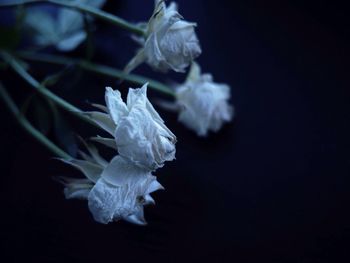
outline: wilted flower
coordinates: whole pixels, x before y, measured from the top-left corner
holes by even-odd
[[[77,198],[78,199],[87,199],[90,211],[97,222],[106,224],[112,221],[125,220],[135,224],[143,225],[147,223],[144,218],[143,209],[144,205],[154,204],[154,201],[150,195],[150,193],[163,188],[157,181],[155,176],[149,171],[136,166],[128,160],[120,156],[114,157],[110,163],[107,163],[97,152],[92,146],[88,146],[90,155],[82,153],[84,160],[72,159],[63,161],[77,168],[84,173],[86,179],[77,179],[62,177],[58,180],[65,185],[64,193],[67,199]]]
[[[227,102],[230,98],[230,87],[225,84],[214,83],[211,74],[205,74],[201,75],[199,64],[193,63],[188,77],[185,83],[177,87],[176,90],[177,104],[180,112],[179,115],[179,121],[185,124],[189,128],[195,131],[200,136],[206,136],[209,131],[217,132],[221,128],[224,123],[232,120],[234,113],[233,107]]]
[[[36,8],[29,8],[25,18],[25,25],[35,32],[34,40],[38,46],[44,46],[54,45],[59,51],[69,51],[74,49],[86,39],[87,35],[84,29],[84,16],[78,11],[67,8],[59,8],[56,17],[42,9]],[[71,2],[87,5],[97,8],[101,8],[106,0],[72,0]]]
[[[165,161],[172,161],[175,157],[175,148],[176,138],[174,134],[165,126],[164,122],[148,100],[147,95],[147,83],[142,88],[136,89],[129,89],[127,99],[127,103],[123,102],[120,92],[107,86],[105,96],[108,113],[94,112],[87,113],[99,126],[111,134],[115,139],[115,146],[121,156],[128,159],[139,166],[148,169],[153,170],[163,166]],[[111,143],[108,139],[99,137],[94,139],[106,144],[106,142]]]
[[[177,72],[184,72],[186,67],[197,57],[201,54],[201,49],[194,28],[196,27],[196,23],[186,22],[183,18],[177,11],[177,6],[173,1],[167,8],[164,1],[156,1],[156,6],[153,14],[147,25],[145,39],[140,41],[144,46],[130,62],[124,71],[129,72],[145,61],[147,63],[156,70],[166,72],[169,68]]]
[[[155,176],[153,176],[149,170],[143,169],[136,166],[129,161],[120,156],[116,156],[102,173],[101,178],[92,189],[88,197],[88,203],[95,220],[101,223],[108,223],[112,221],[117,221],[121,219],[137,224],[142,225],[146,224],[143,209],[144,205],[154,204],[154,201],[150,195],[153,192],[163,188],[157,181]]]

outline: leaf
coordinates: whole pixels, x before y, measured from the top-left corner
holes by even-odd
[[[92,163],[88,161],[82,160],[73,159],[69,160],[63,159],[58,159],[65,163],[70,165],[76,168],[82,172],[88,179],[95,183],[100,179],[103,168],[100,166],[96,164]]]
[[[117,147],[115,139],[108,138],[104,138],[99,136],[95,137],[90,138],[90,140],[97,142],[113,149],[117,150]]]
[[[108,114],[95,111],[91,112],[86,112],[82,113],[86,116],[87,116],[104,130],[113,136],[116,128],[116,126],[112,119],[110,118],[109,114]]]

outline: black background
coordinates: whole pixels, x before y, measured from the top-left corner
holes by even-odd
[[[168,126],[178,137],[177,159],[155,173],[166,190],[154,193],[157,206],[145,208],[148,226],[141,227],[122,222],[103,225],[94,222],[85,201],[65,200],[60,186],[51,179],[56,175],[79,176],[78,172],[52,159],[50,153],[18,127],[1,103],[1,199],[2,237],[5,262],[161,262],[185,262],[210,260],[214,262],[349,262],[350,226],[349,199],[350,143],[349,109],[350,94],[348,80],[348,30],[346,6],[338,1],[219,1],[179,0],[180,12],[187,20],[196,21],[203,52],[198,60],[205,72],[211,72],[217,82],[229,83],[232,89],[232,101],[236,110],[235,121],[207,139],[199,138],[177,122],[174,114],[159,110]],[[121,68],[135,52],[136,44],[130,42],[128,33],[99,21],[95,35],[96,49],[95,60]],[[54,92],[83,109],[90,109],[85,101],[103,102],[104,85],[118,87],[116,81],[85,73],[81,79],[74,83],[69,78],[52,88]],[[104,9],[132,21],[146,20],[152,11],[153,1],[110,1]],[[19,102],[27,95],[30,87],[8,69],[1,72],[1,79]],[[168,82],[171,78],[181,82],[185,76],[172,73],[166,76],[155,73],[144,65],[135,71]],[[98,132],[67,116],[75,131],[85,136],[94,135]],[[36,63],[31,72],[39,79],[59,68]],[[82,47],[71,56],[79,56],[85,52]],[[119,88],[125,93],[128,85],[123,83]],[[150,98],[158,96],[151,91]]]

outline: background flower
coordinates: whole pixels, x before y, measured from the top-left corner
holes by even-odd
[[[74,49],[86,39],[87,35],[84,29],[84,17],[80,12],[71,9],[59,7],[56,16],[44,9],[35,7],[30,7],[27,11],[25,18],[25,23],[28,28],[34,32],[33,38],[35,43],[40,46],[48,46],[52,45],[61,51],[69,51]],[[106,1],[107,0],[73,0],[70,2],[75,2],[91,6],[97,8],[101,8]]]
[[[209,131],[217,132],[225,122],[231,121],[234,113],[233,108],[229,103],[230,95],[230,87],[225,84],[220,84],[213,82],[213,77],[209,74],[205,74],[201,75],[199,64],[193,63],[191,69],[191,70],[185,83],[176,87],[176,94],[179,111],[179,121],[185,124],[189,128],[195,131],[200,136],[206,136]]]

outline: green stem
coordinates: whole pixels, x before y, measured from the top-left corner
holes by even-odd
[[[31,124],[24,116],[19,110],[4,87],[0,81],[0,96],[9,110],[13,115],[20,125],[23,128],[32,136],[39,142],[46,147],[53,153],[59,157],[63,158],[64,159],[72,159],[72,157],[64,151],[57,146],[44,135],[40,132],[34,127]]]
[[[114,78],[122,79],[139,85],[143,85],[148,82],[149,83],[149,87],[153,89],[171,96],[175,98],[175,92],[171,89],[162,83],[149,78],[143,77],[139,75],[133,74],[126,74],[121,70],[116,69],[108,66],[92,63],[85,60],[72,59],[67,57],[55,55],[41,54],[35,54],[28,52],[19,52],[18,54],[21,58],[29,60],[42,62],[61,65],[77,64],[84,69],[95,73]]]
[[[78,10],[78,11],[83,12],[115,25],[131,32],[140,35],[144,35],[146,32],[139,27],[131,23],[130,23],[123,19],[109,13],[96,8],[73,1],[51,0],[14,0],[10,2],[0,4],[0,7],[13,7],[21,5],[35,4],[42,3],[48,3],[57,5]]]
[[[83,112],[79,109],[56,95],[49,90],[47,89],[29,74],[24,68],[13,56],[6,52],[0,52],[0,54],[5,61],[6,62],[12,67],[14,71],[30,84],[30,85],[42,95],[46,98],[50,99],[52,101],[62,108],[69,112],[73,113],[75,115],[79,118],[85,121],[94,125],[95,125],[90,118],[82,114]]]

